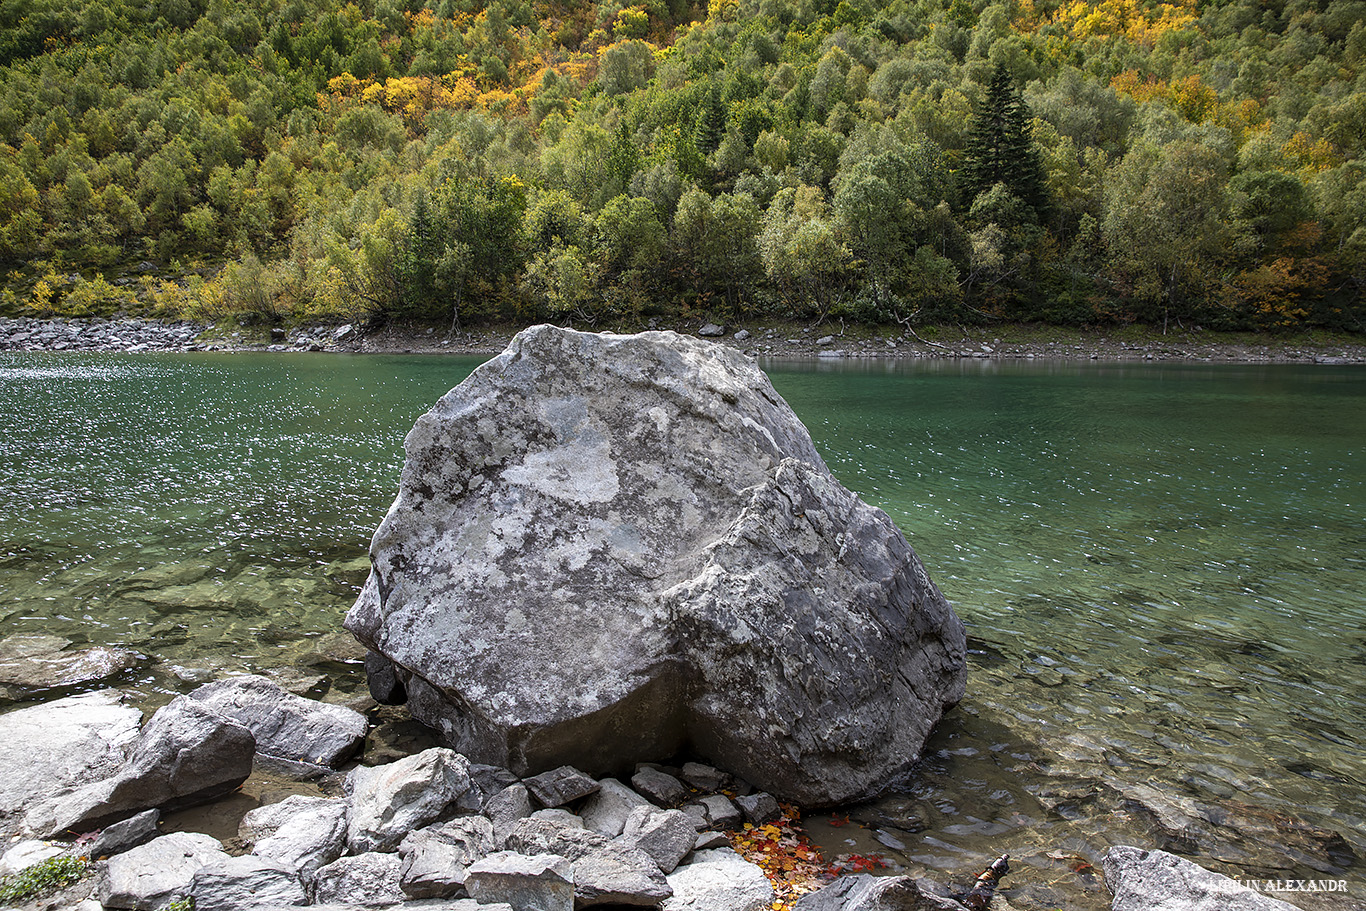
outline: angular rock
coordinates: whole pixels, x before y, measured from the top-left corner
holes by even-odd
[[[158,835],[157,827],[161,816],[160,811],[154,808],[135,815],[127,819],[105,827],[87,849],[89,857],[96,860],[118,854],[149,841]]]
[[[697,833],[693,851],[700,851],[717,848],[725,848],[730,847],[730,841],[724,833],[715,831],[702,831]]]
[[[705,793],[713,793],[724,787],[729,777],[726,773],[706,764],[695,762],[686,762],[682,768],[680,774],[682,779],[694,788]]]
[[[722,326],[712,323],[707,323],[698,330],[698,336],[709,337],[718,337],[725,334],[725,330]]]
[[[706,811],[709,827],[725,830],[738,828],[741,824],[742,814],[735,804],[723,795],[716,794],[702,798],[699,802]]]
[[[251,730],[256,739],[256,750],[263,756],[335,768],[355,753],[363,743],[368,727],[365,717],[350,709],[305,698],[290,693],[259,674],[225,678],[197,689],[188,696]]]
[[[343,857],[319,869],[314,876],[314,898],[317,903],[332,903],[356,905],[367,908],[379,907],[403,903],[407,898],[400,885],[402,859],[395,853],[367,852],[351,856]]]
[[[239,824],[239,840],[257,856],[296,869],[309,881],[317,870],[341,857],[345,852],[347,844],[347,806],[344,800],[298,795],[290,795],[280,802],[259,807],[246,813]]]
[[[772,886],[759,867],[746,861],[732,850],[725,848],[696,852],[693,863],[680,867],[666,878],[674,894],[663,902],[663,911],[768,911],[775,897]]]
[[[450,750],[437,747],[383,766],[373,767],[358,767],[348,774],[345,786],[348,804],[348,848],[353,853],[394,850],[408,832],[434,822],[469,788],[468,759]]]
[[[690,792],[677,778],[665,772],[649,767],[641,767],[632,778],[630,783],[634,789],[661,807],[674,807],[686,800]]]
[[[619,842],[638,848],[650,856],[664,874],[671,873],[688,853],[692,851],[697,841],[697,832],[690,818],[680,810],[662,810],[649,805],[635,808],[626,821]]]
[[[760,792],[755,794],[739,796],[734,802],[744,814],[746,820],[755,825],[762,825],[777,819],[782,815],[782,811],[776,799],[766,792]]]
[[[106,908],[133,909],[140,911],[154,911],[173,899],[188,894],[195,872],[204,866],[229,859],[219,842],[210,836],[196,833],[173,833],[158,838],[101,862],[96,868],[95,895]]]
[[[195,911],[252,911],[263,906],[295,906],[309,904],[308,895],[298,871],[283,864],[248,855],[228,858],[202,867],[193,874],[189,894],[193,900]]]
[[[571,911],[574,906],[574,878],[571,864],[566,858],[551,854],[525,855],[506,851],[493,854],[473,864],[467,871],[465,886],[471,897],[483,905],[503,901],[517,911]]]
[[[807,805],[836,804],[877,793],[908,772],[941,713],[961,698],[965,676],[964,629],[895,524],[834,480],[798,420],[754,363],[728,347],[668,333],[595,335],[543,326],[524,331],[419,420],[406,439],[407,459],[398,498],[373,539],[371,575],[345,622],[363,643],[395,663],[407,686],[409,710],[465,755],[524,775],[567,763],[597,775],[674,754],[685,744],[767,791]]]
[[[532,809],[528,790],[525,785],[519,783],[507,787],[495,794],[485,804],[484,813],[493,823],[497,844],[503,845],[508,835],[513,829],[517,822],[532,815]]]
[[[526,855],[553,854],[575,861],[607,846],[611,840],[600,833],[546,819],[532,817],[517,822],[506,839],[505,845],[508,850]]]
[[[480,812],[490,799],[504,789],[520,783],[518,777],[508,770],[497,766],[491,766],[486,764],[472,763],[470,768],[471,790],[478,789],[482,800]]]
[[[573,862],[575,906],[579,908],[600,905],[655,906],[672,894],[672,890],[658,866],[649,855],[637,848],[617,842],[613,842]]]
[[[442,898],[463,896],[467,867],[496,850],[493,827],[486,817],[474,816],[459,819],[413,832],[405,837],[398,848],[401,857],[400,884],[403,891],[409,898]]]
[[[1160,850],[1148,851],[1129,846],[1114,846],[1107,851],[1103,864],[1106,883],[1113,895],[1112,911],[1294,911],[1294,906],[1255,891],[1226,876],[1208,870],[1192,862]]]
[[[522,781],[531,795],[545,808],[554,808],[559,807],[594,793],[600,788],[598,782],[572,766],[563,766],[527,778]]]
[[[686,814],[696,830],[701,831],[708,829],[710,824],[706,808],[698,803],[689,803],[680,808],[682,813]]]
[[[125,762],[138,734],[142,711],[124,704],[122,693],[106,690],[69,697],[0,715],[0,833],[34,828],[24,820],[30,809],[47,816],[42,808],[71,789],[112,776]]]
[[[141,732],[127,763],[112,777],[78,789],[55,803],[50,818],[45,819],[42,826],[50,835],[69,830],[82,831],[102,826],[153,807],[166,812],[212,800],[235,789],[250,775],[256,742],[248,729],[185,697],[179,697],[157,711]]]
[[[627,818],[635,808],[650,805],[646,799],[615,779],[608,778],[599,782],[599,790],[586,799],[580,811],[585,827],[611,837],[621,834]]]
[[[880,877],[867,874],[858,874],[839,878],[817,891],[801,896],[794,906],[794,911],[963,911],[964,906],[950,898],[932,893],[908,876],[892,876]],[[992,902],[993,906],[1001,905],[998,899]]]

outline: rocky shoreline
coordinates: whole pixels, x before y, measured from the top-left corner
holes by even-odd
[[[1335,365],[1366,364],[1366,340],[1344,337],[1288,339],[1242,335],[1227,337],[1215,332],[1184,332],[1166,337],[1105,330],[1034,330],[1023,327],[956,327],[942,334],[891,327],[802,326],[790,324],[723,325],[698,321],[670,326],[653,321],[644,325],[598,327],[605,330],[627,332],[658,328],[712,339],[758,358],[906,359],[927,358],[985,361],[1041,360],[1143,362],[1275,363]],[[503,350],[517,330],[508,326],[454,333],[428,326],[393,326],[366,332],[358,324],[305,326],[288,329],[225,327],[207,323],[134,319],[68,319],[0,318],[0,351],[179,352],[222,351],[327,352],[373,354],[442,354],[490,356]]]
[[[814,862],[793,809],[722,770],[699,762],[637,765],[630,776],[594,778],[568,766],[521,778],[439,746],[427,746],[372,766],[355,761],[372,730],[355,711],[289,693],[262,676],[220,678],[164,705],[145,723],[117,690],[95,691],[0,715],[0,742],[26,744],[23,756],[0,750],[0,770],[9,789],[0,827],[9,837],[0,859],[1,889],[26,871],[63,870],[61,884],[5,906],[26,911],[190,908],[219,911],[293,907],[457,911],[564,911],[640,907],[669,911],[953,911],[1057,906],[1015,903],[1004,858],[992,865],[990,905],[970,901],[971,884],[945,884],[909,876],[848,873]],[[1293,911],[1297,908],[1357,907],[1339,874],[1289,881],[1234,880],[1162,850],[1118,845],[1105,852],[1103,873],[1112,911],[1164,908],[1170,911]],[[232,818],[230,838],[168,823],[161,810],[229,792],[269,767],[284,786]],[[1262,891],[1300,892],[1313,903],[1288,904]]]

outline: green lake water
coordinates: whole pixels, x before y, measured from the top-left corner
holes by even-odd
[[[911,361],[767,365],[775,385],[803,419],[836,476],[897,520],[969,628],[972,656],[968,697],[935,738],[920,785],[869,815],[856,837],[840,826],[821,831],[833,851],[845,840],[862,852],[878,828],[898,869],[964,872],[989,854],[1063,847],[1084,857],[1132,833],[1133,820],[1107,810],[1067,820],[1043,811],[1034,797],[1049,780],[1029,770],[1065,763],[1202,801],[1235,799],[1333,827],[1363,852],[1366,835],[1366,369],[1349,367],[1073,364]],[[189,688],[197,669],[266,668],[292,664],[335,630],[365,574],[364,547],[396,491],[404,435],[417,416],[478,363],[460,358],[265,354],[79,355],[2,353],[0,362],[0,634],[54,632],[78,642],[125,645],[158,658],[131,684],[152,693]],[[1059,902],[1088,894],[1060,865]]]

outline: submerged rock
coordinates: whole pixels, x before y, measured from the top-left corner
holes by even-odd
[[[1105,880],[1113,895],[1112,911],[1295,911],[1295,906],[1259,893],[1230,878],[1206,869],[1192,862],[1160,850],[1148,851],[1127,845],[1109,848],[1104,860]]]
[[[9,693],[12,698],[28,698],[81,687],[112,680],[145,661],[142,655],[126,649],[100,646],[70,650],[71,640],[54,636],[11,636],[0,641],[0,688]]]
[[[372,572],[345,625],[394,665],[414,716],[438,729],[448,744],[475,759],[526,774],[569,763],[593,774],[627,772],[639,761],[673,756],[684,744],[768,791],[811,806],[868,797],[907,772],[943,711],[962,697],[965,676],[963,627],[892,520],[845,489],[830,474],[800,422],[753,363],[728,348],[668,333],[594,335],[541,326],[520,333],[508,349],[447,395],[410,431],[400,494],[371,543]]]

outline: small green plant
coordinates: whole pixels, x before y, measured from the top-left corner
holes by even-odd
[[[194,898],[183,896],[172,901],[163,907],[161,911],[194,911]]]
[[[30,867],[14,875],[0,878],[0,903],[4,904],[22,901],[69,886],[81,879],[88,867],[88,861],[82,857],[54,857]]]

